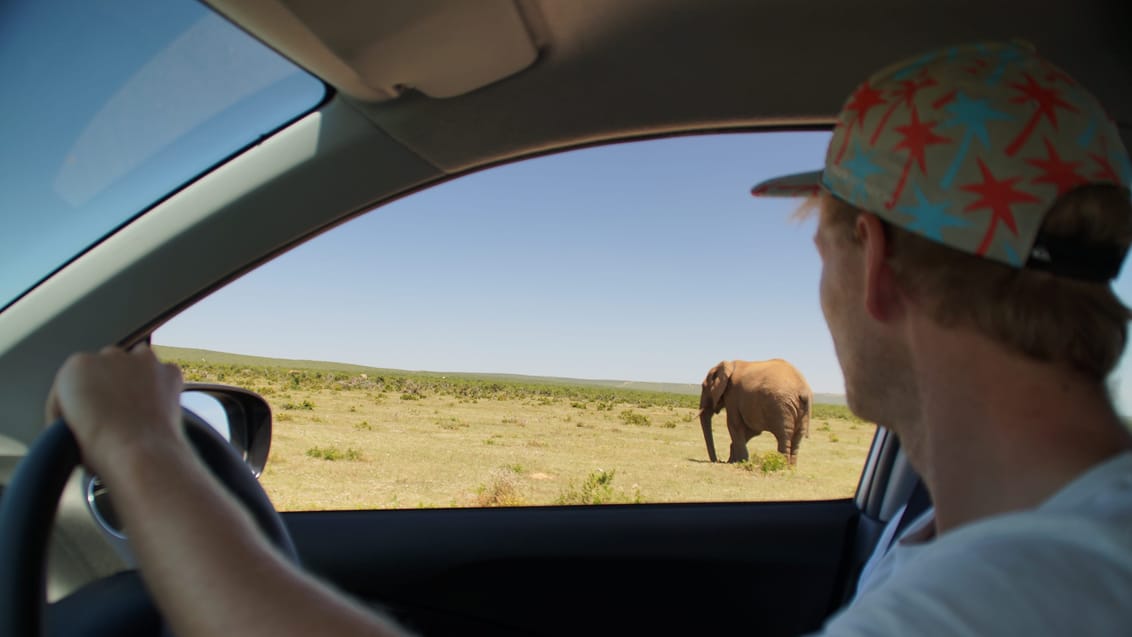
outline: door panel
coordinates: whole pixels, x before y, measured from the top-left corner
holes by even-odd
[[[283,514],[306,567],[362,600],[382,606],[425,635],[490,633],[499,635],[648,634],[739,630],[756,635],[795,635],[816,628],[840,601],[849,567],[846,559],[859,512],[852,500],[792,503],[633,505],[618,506],[310,512]]]

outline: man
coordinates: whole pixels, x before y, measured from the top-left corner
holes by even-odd
[[[1085,88],[1022,44],[981,44],[932,52],[882,70],[860,85],[845,104],[822,171],[772,180],[754,187],[755,196],[808,193],[820,216],[815,241],[822,258],[821,302],[844,374],[849,405],[856,414],[893,430],[924,482],[935,506],[893,549],[869,564],[853,602],[825,626],[827,634],[1058,635],[1126,634],[1132,627],[1132,441],[1104,385],[1125,347],[1129,311],[1110,290],[1132,239],[1129,160],[1115,127]]]
[[[1115,634],[1132,625],[1132,439],[1117,415],[1103,382],[1123,352],[1129,314],[1110,289],[1132,238],[1128,158],[1114,127],[1084,88],[1022,45],[988,44],[930,53],[882,71],[863,83],[846,102],[822,171],[759,185],[755,195],[811,193],[820,211],[815,242],[823,261],[821,298],[855,413],[893,429],[932,494],[935,516],[876,563],[852,604],[829,621],[823,635],[1008,634]],[[179,372],[143,349],[72,356],[61,369],[48,404],[48,419],[64,416],[77,435],[85,461],[120,498],[117,502],[148,585],[177,635],[270,634],[397,635],[401,631],[293,568],[260,539],[244,512],[225,497],[191,454],[178,428]],[[207,589],[228,602],[201,613],[182,592]]]

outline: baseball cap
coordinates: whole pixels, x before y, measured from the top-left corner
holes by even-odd
[[[1083,185],[1104,184],[1130,187],[1132,167],[1116,126],[1093,95],[1062,70],[1038,55],[1030,45],[1018,42],[988,42],[956,46],[919,55],[882,69],[861,83],[844,103],[830,142],[822,170],[770,179],[751,188],[754,196],[808,196],[824,190],[858,208],[869,211],[895,225],[950,247],[1017,267],[1035,268],[1079,279],[1106,281],[1117,277],[1128,249],[1117,245],[1086,244],[1040,234],[1043,217],[1060,196]]]

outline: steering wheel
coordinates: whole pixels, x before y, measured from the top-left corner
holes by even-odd
[[[95,637],[125,635],[167,635],[165,625],[136,570],[127,570],[90,583],[54,603],[46,603],[46,561],[48,541],[60,495],[81,457],[73,434],[62,419],[55,421],[35,440],[26,456],[21,460],[0,500],[0,588],[0,635],[39,637],[43,635],[79,635]],[[235,449],[224,438],[190,410],[182,409],[185,433],[200,458],[227,489],[248,510],[263,533],[286,557],[299,565],[297,552],[282,520],[259,483]]]

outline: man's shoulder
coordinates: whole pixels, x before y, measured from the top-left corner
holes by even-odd
[[[915,546],[920,559],[954,559],[958,554],[977,555],[992,561],[1038,550],[1053,559],[1060,550],[1079,556],[1084,553],[1119,558],[1132,552],[1132,453],[1125,453],[1095,467],[1079,477],[1037,507],[990,516],[962,526]]]
[[[828,625],[825,635],[853,634],[1105,634],[1117,626],[1132,626],[1132,495],[1116,463],[1078,482],[1075,486],[1038,508],[990,517],[950,531],[924,543],[894,545],[880,576]]]
[[[947,635],[1025,634],[1030,635],[1109,634],[1116,627],[1132,626],[1132,527],[1117,528],[1111,521],[1074,520],[1067,516],[1046,515],[1034,526],[1027,527],[1023,516],[997,522],[987,532],[967,535],[949,534],[923,545],[894,549],[910,555],[880,582],[858,596],[850,606],[830,621],[823,635],[892,635],[896,634]]]
[[[1111,463],[1074,483],[1042,505],[1035,508],[988,517],[952,530],[924,543],[911,546],[900,546],[897,550],[908,551],[903,567],[892,576],[911,579],[938,573],[933,579],[942,581],[947,576],[962,580],[999,573],[1014,581],[1009,586],[1024,588],[1032,583],[1020,581],[1029,574],[1046,585],[1060,573],[1071,583],[1087,568],[1124,578],[1132,585],[1132,461],[1132,453],[1118,463]]]

